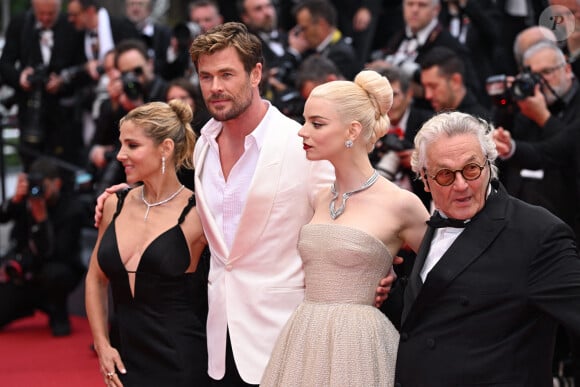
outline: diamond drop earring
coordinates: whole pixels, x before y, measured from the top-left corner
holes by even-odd
[[[345,147],[347,148],[351,148],[353,145],[353,141],[349,139],[350,140],[346,140],[345,143]]]
[[[165,174],[165,160],[166,162],[165,156],[162,156],[162,160],[161,173],[164,174]]]

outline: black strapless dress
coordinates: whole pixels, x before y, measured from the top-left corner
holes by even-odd
[[[130,289],[128,273],[123,264],[119,253],[115,229],[115,221],[122,208],[128,190],[118,195],[119,201],[113,220],[104,234],[97,255],[100,267],[109,278],[112,290],[115,317],[118,327],[118,349],[127,371],[125,375],[119,374],[124,386],[205,386],[211,384],[207,372],[207,348],[205,330],[205,323],[207,315],[207,274],[209,266],[209,257],[204,253],[195,273],[185,273],[190,263],[190,255],[186,239],[180,226],[187,213],[195,206],[195,198],[192,194],[176,225],[160,235],[145,248],[135,275],[134,297]]]

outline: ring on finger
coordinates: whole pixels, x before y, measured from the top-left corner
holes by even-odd
[[[106,372],[106,377],[110,380],[112,380],[115,374],[115,372],[108,372],[107,374]]]

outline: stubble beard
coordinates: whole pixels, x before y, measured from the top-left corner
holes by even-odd
[[[233,106],[228,109],[228,108],[217,110],[208,103],[207,105],[210,106],[209,110],[213,118],[217,121],[222,122],[232,120],[239,117],[243,113],[248,109],[252,102],[253,96],[253,90],[250,90],[248,98],[244,100],[236,99],[231,99]]]

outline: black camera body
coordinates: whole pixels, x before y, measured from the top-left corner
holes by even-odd
[[[393,133],[389,133],[381,139],[382,144],[380,148],[381,152],[385,153],[391,150],[397,152],[413,148],[415,146],[410,141],[404,138],[401,139],[397,134]]]
[[[34,67],[34,72],[27,77],[28,82],[32,85],[33,88],[41,88],[48,82],[49,76],[49,72],[47,66],[43,64],[39,64]]]
[[[31,85],[31,91],[28,95],[26,103],[26,111],[20,125],[21,135],[22,141],[26,144],[38,144],[44,141],[45,135],[45,130],[43,116],[43,103],[42,99],[44,87],[49,78],[48,68],[44,64],[40,64],[34,67],[34,72],[26,77]]]
[[[377,142],[375,147],[369,155],[371,163],[375,164],[379,162],[384,155],[391,151],[398,152],[405,150],[414,148],[414,144],[410,141],[404,138],[400,138],[396,133],[389,133],[384,136]]]
[[[523,72],[517,75],[510,88],[511,95],[513,96],[514,100],[522,100],[534,95],[535,86],[542,83],[542,78],[540,74],[534,73],[528,69]]]
[[[486,86],[487,94],[491,97],[494,104],[501,107],[511,104],[515,101],[522,100],[534,95],[535,87],[543,82],[543,78],[540,74],[532,72],[528,67],[525,70],[518,74],[510,85],[508,85],[506,74],[495,75],[488,77],[486,81]]]
[[[144,95],[144,89],[138,75],[135,72],[131,71],[122,74],[121,78],[123,86],[123,91],[127,96],[130,100],[135,101],[141,99],[143,99]]]
[[[22,254],[9,254],[0,258],[0,268],[4,273],[4,275],[1,282],[6,282],[18,285],[22,285],[34,279],[34,260],[32,257]]]
[[[44,190],[44,182],[43,184],[44,176],[41,174],[32,172],[28,174],[28,193],[30,197],[42,197]]]

